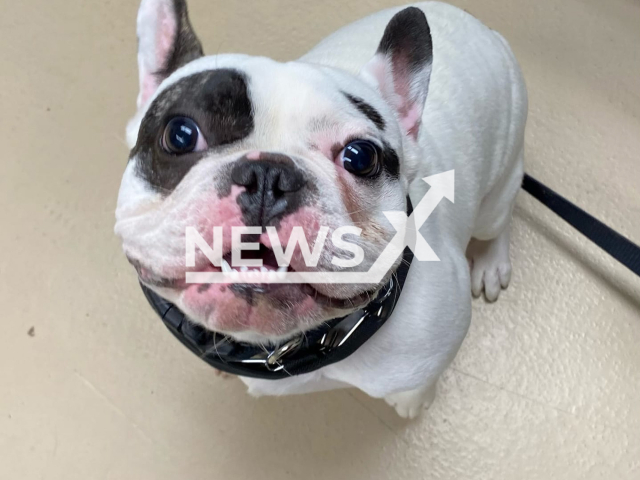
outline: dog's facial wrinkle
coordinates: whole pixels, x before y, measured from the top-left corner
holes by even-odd
[[[177,156],[165,152],[160,143],[160,139],[168,120],[175,116],[186,116],[192,118],[198,125],[210,150],[242,140],[251,134],[254,128],[253,110],[248,87],[248,81],[245,75],[235,69],[217,69],[202,72],[183,78],[160,93],[150,106],[141,123],[137,142],[130,155],[130,159],[136,158],[138,162],[138,174],[158,191],[166,194],[171,193],[193,166],[210,152],[195,152]]]

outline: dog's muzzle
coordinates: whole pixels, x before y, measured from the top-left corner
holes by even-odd
[[[264,347],[236,341],[229,337],[206,329],[191,322],[180,309],[141,284],[145,296],[165,325],[177,339],[199,357],[218,370],[241,376],[274,380],[312,372],[347,358],[376,333],[390,317],[400,297],[414,255],[410,248],[405,248],[402,260],[391,278],[370,303],[346,316],[330,320],[315,329],[298,334],[275,345]],[[411,215],[412,209],[410,200],[407,196],[407,216]]]

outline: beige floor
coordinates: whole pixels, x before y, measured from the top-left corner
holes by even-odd
[[[112,233],[114,201],[127,154],[123,139],[125,121],[133,113],[136,88],[134,21],[137,1],[3,0],[0,10],[0,302],[3,311],[0,338],[0,479],[303,479],[640,479],[640,282],[522,193],[515,214],[513,285],[494,306],[475,301],[473,326],[458,357],[443,378],[439,396],[432,408],[414,424],[399,420],[386,406],[353,390],[279,399],[250,399],[238,381],[217,379],[209,368],[171,338],[148,308]],[[530,119],[527,138],[528,170],[630,237],[640,241],[640,5],[637,0],[455,1],[507,37],[521,62],[530,90]],[[193,21],[209,52],[239,51],[285,59],[297,56],[338,26],[390,4],[393,0],[256,0],[250,1],[192,0]]]

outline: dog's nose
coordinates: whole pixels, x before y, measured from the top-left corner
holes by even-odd
[[[247,226],[267,226],[287,213],[294,211],[299,207],[303,194],[305,179],[303,174],[295,165],[291,158],[283,155],[262,153],[259,160],[239,159],[231,171],[231,180],[235,184],[246,188],[238,197],[238,202],[240,206]]]

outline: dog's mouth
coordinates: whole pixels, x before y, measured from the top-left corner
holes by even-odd
[[[235,266],[232,251],[223,254],[219,267],[208,261],[187,271],[210,272],[236,272],[252,274],[255,279],[248,283],[223,283],[218,285],[244,296],[274,296],[296,298],[301,293],[310,298],[318,305],[332,309],[343,310],[351,310],[362,306],[370,302],[377,292],[378,286],[345,298],[328,295],[319,291],[314,285],[305,283],[279,283],[261,282],[260,274],[286,273],[297,271],[290,265],[280,266],[273,250],[260,242],[257,250],[242,250],[240,257],[241,261],[259,261],[260,266],[245,265]],[[202,293],[209,289],[214,284],[204,283],[187,283],[184,277],[169,278],[157,275],[150,269],[143,266],[141,262],[129,259],[130,263],[134,266],[142,283],[151,288],[168,289],[179,291],[195,288]]]
[[[246,261],[257,261],[262,264],[259,266],[239,266],[237,267],[233,265],[233,256],[230,251],[222,257],[220,270],[223,272],[259,272],[266,273],[275,271],[283,273],[290,271],[295,271],[289,266],[279,266],[277,258],[273,250],[261,243],[260,242],[258,250],[243,250],[241,253],[241,260]]]

